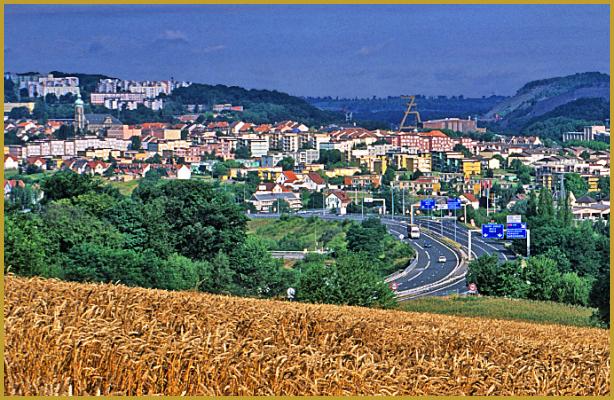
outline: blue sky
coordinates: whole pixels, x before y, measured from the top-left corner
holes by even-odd
[[[494,94],[510,95],[530,80],[588,71],[609,72],[609,9],[607,5],[325,5],[159,5],[70,6],[66,5],[5,5],[5,69],[12,72],[61,70],[68,72],[101,73],[127,79],[176,79],[207,83],[237,85],[249,88],[274,89],[296,95],[317,96],[383,96],[409,93],[478,96]]]

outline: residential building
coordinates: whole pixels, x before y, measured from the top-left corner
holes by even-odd
[[[446,118],[444,119],[422,121],[423,128],[428,129],[447,129],[460,132],[478,132],[477,123],[477,118],[473,120],[471,118],[465,119],[467,120],[456,118]]]
[[[347,212],[347,206],[351,203],[351,199],[347,196],[346,192],[339,190],[332,190],[325,198],[325,207],[329,210],[333,210],[337,212],[341,215],[345,215]]]

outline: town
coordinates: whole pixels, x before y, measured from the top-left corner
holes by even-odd
[[[566,176],[573,186],[570,200],[574,219],[606,220],[609,216],[609,149],[590,149],[581,145],[590,141],[609,143],[609,126],[585,126],[583,131],[565,133],[563,145],[547,146],[536,136],[492,136],[485,141],[486,129],[477,127],[477,121],[453,116],[439,120],[425,121],[409,130],[367,130],[353,123],[314,127],[295,121],[272,121],[263,125],[228,117],[227,111],[242,112],[242,105],[213,104],[210,108],[174,115],[174,123],[151,121],[129,126],[111,114],[85,113],[77,77],[6,74],[26,96],[45,98],[74,97],[74,119],[33,119],[34,103],[5,103],[5,126],[4,167],[6,176],[12,178],[67,169],[80,174],[98,175],[118,184],[139,180],[154,172],[168,179],[215,179],[227,185],[248,180],[252,183],[251,190],[243,191],[239,200],[249,212],[272,213],[314,208],[326,209],[341,214],[367,209],[378,213],[409,214],[410,199],[430,197],[457,197],[477,210],[488,202],[487,214],[510,209],[532,191],[547,188],[556,196],[561,193],[561,177]],[[92,104],[103,104],[111,110],[120,107],[134,108],[139,103],[152,107],[163,107],[162,93],[169,94],[177,87],[189,86],[190,82],[142,82],[102,79],[88,100]],[[23,179],[5,179],[5,198],[15,186],[25,186]],[[364,201],[381,193],[387,187],[385,203]],[[398,200],[391,206],[395,191]]]
[[[357,396],[600,396],[610,394],[610,266],[611,4],[18,4],[3,6],[5,71],[3,76],[4,182],[4,387],[8,396]]]

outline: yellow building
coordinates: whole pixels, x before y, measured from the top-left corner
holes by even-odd
[[[328,177],[347,176],[352,176],[357,173],[355,172],[361,172],[360,168],[356,167],[342,167],[338,168],[335,168],[331,170],[327,171],[325,171],[325,173]]]
[[[149,155],[147,153],[143,152],[144,153],[136,153],[134,156],[134,160],[138,160],[143,161],[149,158]]]
[[[588,187],[589,192],[595,192],[599,191],[599,178],[600,177],[591,175],[584,178],[587,179]]]
[[[432,162],[430,153],[425,153],[420,155],[412,154],[395,154],[393,160],[394,164],[396,165],[397,169],[404,169],[412,173],[418,170],[422,172],[432,172]]]
[[[466,178],[467,178],[473,175],[479,175],[481,172],[481,163],[479,160],[469,159],[463,159],[462,162],[463,173],[465,177]]]
[[[28,109],[31,114],[34,110],[35,104],[35,102],[22,102],[20,103],[4,103],[4,113],[6,114],[11,113],[12,109],[17,108],[24,107]]]
[[[179,129],[164,129],[164,139],[169,140],[180,140],[181,138],[181,130]]]
[[[90,159],[97,158],[107,160],[111,151],[110,147],[105,149],[94,149],[86,150],[85,153],[85,157]]]
[[[262,168],[258,168],[258,175],[260,179],[260,180],[267,181],[275,181],[279,176],[282,172],[282,168],[280,167],[260,167]]]

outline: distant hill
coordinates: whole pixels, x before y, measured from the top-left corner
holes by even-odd
[[[526,130],[529,126],[554,118],[561,117],[580,120],[602,119],[609,114],[609,75],[597,72],[587,72],[566,76],[534,81],[528,83],[518,90],[514,96],[508,98],[496,105],[483,116],[488,120],[493,120],[497,115],[501,118],[496,125],[501,131]]]
[[[333,111],[352,112],[352,118],[360,124],[364,121],[379,122],[381,128],[397,128],[406,109],[407,100],[397,96],[389,96],[382,98],[344,98],[322,97],[310,97],[304,98],[311,104],[320,109]],[[462,96],[432,96],[416,95],[416,102],[422,120],[456,117],[465,118],[484,114],[506,98],[502,96],[493,96],[477,98],[466,98]]]
[[[315,126],[342,121],[342,114],[334,111],[323,111],[313,106],[303,99],[282,92],[267,90],[246,89],[236,86],[212,85],[195,83],[189,86],[177,89],[167,98],[182,105],[195,104],[203,104],[210,108],[215,104],[228,103],[245,107],[244,111],[238,114],[244,119],[257,123],[262,123],[275,121],[292,120],[299,121],[310,126]]]

